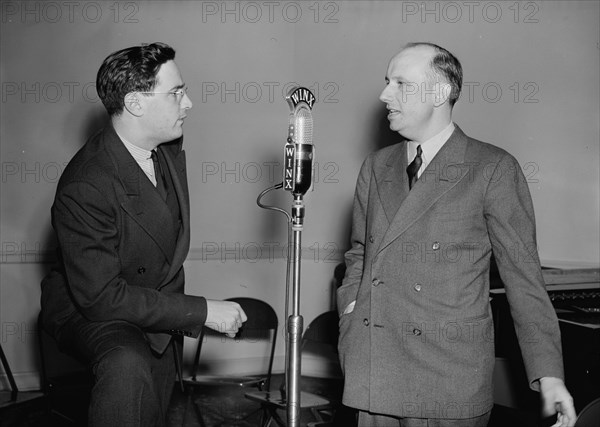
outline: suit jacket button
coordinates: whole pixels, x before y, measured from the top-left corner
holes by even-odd
[[[436,242],[433,243],[432,248],[434,250],[439,250],[440,246],[440,243],[436,241]]]
[[[414,286],[414,290],[417,292],[420,292],[422,288],[420,284],[418,283],[417,282]]]
[[[140,274],[144,274],[146,270],[145,269],[142,265],[141,267],[139,267],[137,271],[139,275]]]
[[[421,335],[422,331],[416,328],[413,330],[413,334],[416,336],[417,336]]]
[[[369,241],[370,243],[374,243],[375,240],[373,236],[371,236],[373,235],[369,236]]]
[[[369,326],[369,321],[366,317],[364,320],[363,318],[363,323],[365,326]]]
[[[382,282],[381,282],[377,279],[373,279],[372,284],[375,287],[379,286]]]

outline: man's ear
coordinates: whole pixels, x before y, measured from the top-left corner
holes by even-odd
[[[134,116],[138,117],[143,115],[143,108],[140,102],[139,96],[135,92],[130,92],[124,96],[124,106],[127,111]]]
[[[438,107],[442,105],[449,100],[451,95],[452,89],[450,84],[448,83],[436,82],[435,87],[435,106]]]

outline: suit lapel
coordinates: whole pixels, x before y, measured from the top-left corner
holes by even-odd
[[[138,164],[126,148],[112,127],[105,135],[106,147],[116,167],[117,176],[120,180],[125,191],[120,201],[121,206],[133,220],[139,224],[152,238],[157,244],[169,262],[171,262],[171,255],[176,248],[172,238],[174,232],[168,207]]]
[[[408,178],[405,172],[405,166],[407,163],[407,157],[406,142],[401,142],[396,145],[387,159],[385,165],[379,169],[375,171],[375,176],[378,194],[388,221],[391,224],[399,208],[409,192]]]
[[[468,175],[469,169],[464,163],[467,142],[467,138],[457,126],[452,135],[428,165],[411,191],[408,193],[408,178],[404,177],[401,181],[406,187],[406,194],[401,187],[400,193],[405,195],[398,208],[377,252],[381,251],[389,245],[401,235],[428,210],[447,192],[455,186]],[[404,160],[401,167],[395,167],[403,171],[407,165],[406,154],[406,146],[403,142],[401,149],[404,153]]]
[[[190,217],[189,194],[187,184],[185,151],[181,150],[173,158],[166,148],[159,146],[159,148],[165,155],[166,162],[172,177],[173,184],[179,204],[182,223],[174,252],[170,270],[160,286],[161,287],[169,283],[174,276],[180,269],[188,254],[190,242]]]

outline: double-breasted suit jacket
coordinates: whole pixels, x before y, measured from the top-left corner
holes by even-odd
[[[190,240],[189,198],[186,174],[185,153],[182,149],[182,139],[160,145],[158,150],[170,175],[180,214],[176,219],[168,206],[121,141],[111,125],[89,139],[69,163],[60,179],[52,209],[52,221],[59,244],[59,265],[42,281],[42,317],[46,329],[58,337],[63,326],[76,312],[93,321],[123,320],[138,326],[145,332],[153,349],[160,353],[166,348],[172,334],[198,335],[206,319],[206,300],[201,297],[184,295],[184,276],[183,263],[188,253]]]
[[[506,289],[529,380],[535,385],[535,380],[545,376],[563,377],[560,338],[556,316],[545,290],[536,248],[534,212],[526,181],[516,160],[502,149],[470,138],[457,128],[426,168],[410,192],[405,168],[408,164],[406,141],[370,154],[362,166],[355,191],[351,248],[346,254],[347,272],[337,298],[340,315],[340,357],[345,376],[344,404],[376,413],[415,418],[468,418],[483,414],[492,408],[492,374],[494,366],[494,334],[489,302],[489,280],[490,258],[494,253]],[[353,312],[341,314],[351,301],[356,301]]]

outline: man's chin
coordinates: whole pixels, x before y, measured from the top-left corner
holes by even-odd
[[[390,130],[391,130],[395,132],[400,132],[401,130],[401,126],[392,122],[390,122],[389,125]]]
[[[166,138],[165,139],[164,143],[172,142],[177,140],[181,138],[183,136],[183,132],[174,132],[171,134]]]
[[[180,138],[183,134],[183,129],[180,125],[178,128],[174,129],[173,136],[172,140]]]

